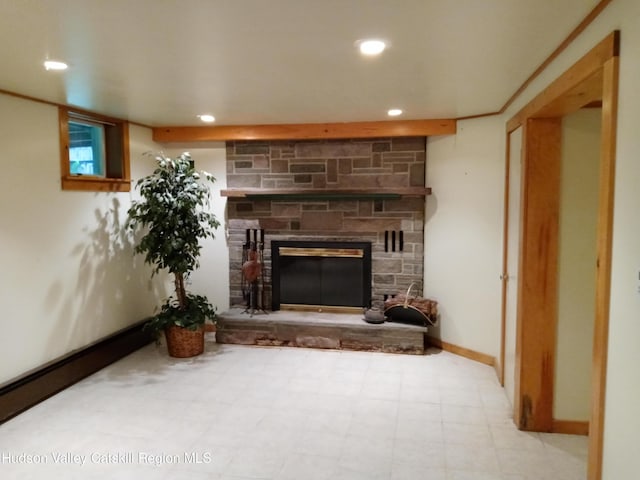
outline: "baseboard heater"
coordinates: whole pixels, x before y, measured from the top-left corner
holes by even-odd
[[[127,355],[150,343],[152,339],[149,332],[143,331],[143,326],[146,320],[125,329],[90,346],[86,347],[0,388],[0,425],[6,421],[33,406]]]

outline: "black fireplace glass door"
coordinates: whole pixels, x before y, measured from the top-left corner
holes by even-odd
[[[370,307],[371,293],[371,242],[278,241],[274,239],[271,243],[272,267],[272,310],[279,310],[281,304],[292,305],[299,305],[351,307]],[[357,254],[353,256],[348,254],[350,250]],[[280,253],[281,248],[288,250]]]
[[[289,304],[346,306],[358,306],[362,304],[363,261],[357,258],[290,256],[292,257],[280,257],[280,303]]]

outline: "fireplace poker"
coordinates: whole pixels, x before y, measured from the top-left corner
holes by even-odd
[[[265,277],[264,268],[263,268],[261,269],[260,284],[261,290],[260,309],[266,314],[266,306],[265,283]],[[259,261],[263,267],[264,267],[264,248],[265,238],[264,229],[261,229],[260,232],[259,255]]]

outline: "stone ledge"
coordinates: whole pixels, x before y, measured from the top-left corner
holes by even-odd
[[[256,314],[252,316],[240,309],[233,309],[218,315],[216,338],[219,343],[241,344],[245,345],[282,346],[369,351],[377,351],[389,353],[424,354],[425,335],[428,329],[423,326],[389,322],[381,324],[368,324],[362,319],[362,315],[283,311]]]

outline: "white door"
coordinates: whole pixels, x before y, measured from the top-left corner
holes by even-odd
[[[514,405],[515,385],[516,322],[517,307],[518,273],[519,243],[520,239],[520,222],[521,166],[522,126],[510,133],[509,140],[510,157],[509,162],[508,194],[507,251],[507,267],[505,323],[504,381],[504,385],[507,395],[512,406]]]

